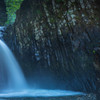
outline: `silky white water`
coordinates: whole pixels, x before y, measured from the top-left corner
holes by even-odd
[[[18,63],[17,62],[15,58],[10,50],[2,40],[0,40],[0,77],[1,78],[0,81],[0,85],[3,85],[3,88],[4,87],[11,89],[19,89],[26,88],[27,84],[23,74]],[[1,71],[2,70],[3,68],[3,71]],[[1,88],[2,86],[0,86]],[[4,85],[5,84],[5,86]]]
[[[21,91],[17,92],[19,91],[13,92],[4,93],[0,94],[0,97],[54,97],[67,96],[81,95],[86,95],[80,92],[69,91],[61,90],[54,90],[40,89],[34,89],[32,90],[25,90]]]

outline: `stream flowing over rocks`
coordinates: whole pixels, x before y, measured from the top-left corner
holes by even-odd
[[[26,76],[28,81],[32,84],[35,82],[36,84],[40,84],[40,87],[45,88],[52,88],[52,87],[64,89],[68,90],[72,90],[88,92],[98,92],[99,94],[100,88],[100,34],[100,23],[99,6],[95,6],[100,3],[98,3],[93,0],[62,0],[58,3],[57,0],[24,0],[21,5],[21,7],[16,13],[16,20],[14,24],[6,28],[6,33],[4,36],[4,38],[6,42],[15,54],[21,65],[25,75]]]

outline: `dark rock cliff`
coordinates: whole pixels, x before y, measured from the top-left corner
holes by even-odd
[[[6,7],[4,0],[0,0],[0,26],[3,26],[7,20]]]
[[[10,37],[11,39],[8,43],[19,60],[20,64],[21,64],[25,74],[27,77],[31,77],[34,80],[38,82],[38,78],[42,81],[47,81],[49,74],[47,73],[50,73],[55,77],[54,80],[57,80],[59,88],[60,88],[60,85],[64,85],[64,89],[69,89],[83,91],[96,91],[97,82],[95,64],[95,60],[96,52],[95,48],[99,46],[100,46],[100,19],[98,11],[98,9],[94,0],[81,0],[83,1],[77,0],[28,0],[24,0],[22,4],[20,9],[17,12],[17,17],[13,27],[8,28],[10,36],[5,38],[6,42]],[[42,86],[45,82],[41,82]],[[42,74],[43,71],[46,74]],[[38,77],[35,79],[36,75]],[[42,78],[45,77],[45,79]],[[48,81],[47,84],[49,83]]]

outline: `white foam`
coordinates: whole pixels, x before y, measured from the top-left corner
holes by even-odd
[[[0,94],[0,97],[53,97],[66,96],[80,95],[86,95],[84,93],[80,92],[69,91],[61,90],[53,90],[39,89],[36,89],[32,90],[26,90],[14,92],[13,91],[11,92],[12,91],[7,91],[3,93]]]

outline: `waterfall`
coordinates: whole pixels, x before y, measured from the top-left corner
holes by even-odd
[[[71,91],[61,90],[54,90],[56,89],[51,90],[38,88],[30,88],[26,86],[28,86],[23,73],[20,66],[19,65],[10,49],[8,47],[2,40],[3,32],[4,34],[4,27],[0,27],[0,98],[5,97],[5,98],[8,97],[56,97],[63,96],[78,95],[85,95],[84,93]]]
[[[26,81],[22,72],[19,65],[16,60],[11,51],[7,46],[1,39],[0,41],[0,69],[3,68],[4,69],[6,73],[4,74],[7,74],[6,77],[2,77],[4,78],[3,81],[7,85],[9,86],[7,87],[12,88],[14,89],[15,87],[16,89],[25,88],[26,86]],[[0,76],[3,76],[4,73],[3,74],[1,71]],[[8,84],[5,82],[7,81],[6,79],[8,79],[8,80]]]
[[[20,66],[19,65],[10,49],[8,47],[1,39],[0,41],[0,88],[11,89],[12,91],[12,89],[14,90],[19,89],[17,90],[22,89],[27,87],[27,84],[24,76]],[[0,26],[0,30],[2,29]]]

